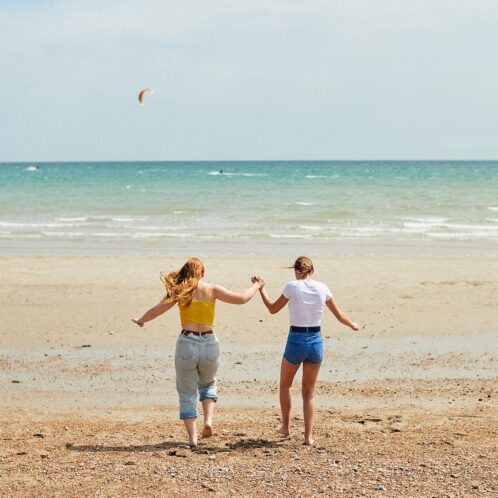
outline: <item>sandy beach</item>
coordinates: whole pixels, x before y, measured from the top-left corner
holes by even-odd
[[[216,328],[223,350],[214,438],[202,442],[196,452],[182,448],[186,437],[178,419],[173,354],[180,323],[175,309],[141,329],[130,322],[163,296],[158,272],[178,267],[183,259],[148,257],[0,257],[0,421],[0,496],[201,496],[207,494],[225,496],[495,496],[498,491],[496,468],[498,359],[497,330],[498,274],[495,258],[364,257],[314,258],[317,279],[328,283],[340,307],[363,327],[355,334],[327,314],[322,323],[326,352],[317,387],[316,447],[303,447],[299,375],[294,390],[293,434],[289,440],[279,440],[273,431],[278,422],[278,371],[288,326],[287,311],[271,317],[257,296],[245,306],[217,305]],[[208,278],[236,291],[244,289],[253,273],[265,276],[269,295],[275,299],[291,276],[288,259],[265,257],[204,258]]]
[[[155,497],[330,498],[498,498],[498,92],[498,1],[391,1],[128,2],[104,1],[0,2],[0,48],[3,64],[0,148],[0,498],[151,498]],[[158,317],[166,291],[159,274],[179,270],[193,257],[176,278],[166,279],[171,300],[196,299],[193,307],[181,309],[185,328],[209,333],[214,319],[212,299],[251,300],[242,306],[215,302],[214,336],[182,335],[178,305]],[[282,360],[285,349],[288,363],[305,362],[294,377],[290,425],[288,411],[292,366]],[[212,282],[243,295],[233,296],[203,284]],[[195,382],[205,404],[194,407]],[[304,280],[309,276],[330,288],[337,308],[323,285]]]

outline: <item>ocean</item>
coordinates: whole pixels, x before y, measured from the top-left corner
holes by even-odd
[[[0,255],[152,255],[175,256],[243,255],[296,256],[301,254],[324,255],[498,256],[498,162],[361,161],[251,161],[247,162],[146,162],[0,163]]]

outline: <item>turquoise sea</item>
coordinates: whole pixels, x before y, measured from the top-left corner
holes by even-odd
[[[171,256],[208,255],[321,255],[498,255],[498,162],[365,161],[357,162],[331,161],[256,161],[252,162],[156,162],[0,163],[0,255],[167,255]]]

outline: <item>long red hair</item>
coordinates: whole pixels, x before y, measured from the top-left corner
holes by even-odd
[[[191,258],[177,271],[173,271],[167,274],[161,271],[160,278],[166,289],[166,294],[163,300],[166,302],[178,302],[184,305],[189,305],[194,298],[196,289],[197,289],[199,280],[204,276],[204,264],[197,258]]]

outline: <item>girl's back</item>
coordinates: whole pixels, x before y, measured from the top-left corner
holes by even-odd
[[[321,282],[310,279],[301,279],[288,282],[284,288],[282,293],[289,301],[290,324],[297,326],[316,326],[320,324],[325,304],[333,295],[327,286]]]

